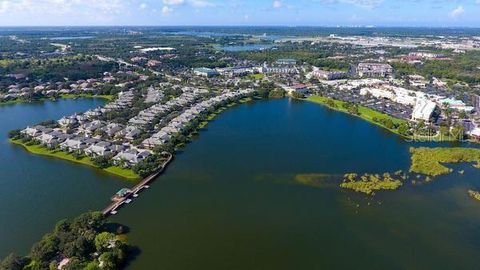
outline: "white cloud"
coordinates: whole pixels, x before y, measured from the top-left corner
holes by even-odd
[[[460,5],[461,6],[459,6],[451,11],[449,15],[451,16],[449,17],[455,18],[459,16],[465,12],[465,11],[464,7]]]
[[[166,5],[181,5],[185,3],[185,0],[163,0],[163,4]]]
[[[373,8],[377,7],[383,3],[385,1],[383,0],[316,0],[319,2],[326,4],[334,4],[339,3],[350,4],[365,8]]]
[[[283,5],[282,1],[278,0],[273,1],[273,5],[272,3],[273,8],[281,8]]]
[[[9,8],[10,4],[10,2],[8,1],[4,1],[0,2],[0,14],[7,12]]]
[[[192,0],[188,1],[190,5],[191,5],[198,8],[209,7],[213,7],[216,5],[212,3],[207,1],[201,0]]]
[[[141,9],[146,9],[148,5],[145,3],[141,3],[139,7]]]
[[[167,15],[173,12],[173,9],[167,6],[164,6],[162,9],[162,14]]]
[[[189,5],[198,8],[210,7],[214,7],[217,6],[213,3],[206,0],[163,0],[163,4],[166,6],[172,6]]]

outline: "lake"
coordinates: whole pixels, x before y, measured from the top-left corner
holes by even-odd
[[[234,45],[218,46],[217,49],[226,51],[231,52],[249,51],[253,51],[266,50],[270,49],[274,47],[274,45],[270,44],[244,44],[242,45]]]
[[[397,191],[380,192],[373,198],[338,188],[342,175],[349,172],[380,173],[408,169],[410,144],[378,127],[357,118],[333,111],[313,103],[283,99],[239,105],[228,110],[213,121],[189,144],[178,154],[166,171],[151,187],[110,220],[130,227],[129,241],[142,251],[127,269],[420,269],[478,269],[480,213],[480,202],[468,198],[467,189],[480,189],[480,171],[467,164],[453,166],[457,170],[465,169],[464,176],[457,173],[437,178],[433,183],[416,186],[407,183]],[[11,251],[26,253],[32,244],[61,218],[74,216],[88,209],[101,209],[116,190],[128,183],[79,165],[32,155],[5,142],[5,132],[50,118],[56,118],[100,105],[96,100],[66,100],[42,105],[21,105],[0,107],[0,118],[2,125],[1,166],[3,187],[0,192],[0,254],[5,255]],[[320,187],[303,186],[294,180],[300,174],[327,174],[330,178]]]
[[[117,178],[103,174],[99,171],[87,167],[61,160],[43,157],[30,154],[20,147],[9,143],[7,137],[8,131],[32,125],[48,119],[58,119],[65,115],[70,115],[76,112],[82,112],[103,105],[105,101],[97,99],[78,99],[76,100],[61,100],[54,102],[46,102],[31,104],[21,104],[0,106],[0,169],[1,173],[0,182],[1,187],[0,192],[0,257],[4,257],[12,252],[24,255],[28,253],[32,244],[38,241],[44,233],[52,230],[57,221],[69,217],[74,217],[88,210],[98,210],[108,204],[110,196],[120,188],[130,184]]]
[[[380,128],[353,117],[333,111],[312,103],[291,101],[284,99],[237,106],[229,110],[208,125],[207,129],[178,155],[166,172],[151,188],[112,219],[130,226],[129,241],[142,249],[139,257],[130,265],[129,269],[248,269],[478,269],[480,213],[480,203],[467,196],[467,188],[480,188],[480,171],[468,165],[459,165],[454,168],[466,170],[464,175],[455,174],[441,177],[429,185],[416,186],[406,183],[399,191],[381,192],[372,198],[338,188],[342,175],[347,172],[372,173],[392,172],[409,168],[409,144]],[[296,174],[331,174],[334,180],[319,189],[294,182]]]

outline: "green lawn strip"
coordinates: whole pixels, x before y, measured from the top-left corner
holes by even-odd
[[[104,99],[108,101],[110,101],[114,99],[114,95],[102,95],[82,94],[63,94],[58,97],[61,99],[66,99],[87,98],[95,98]],[[12,99],[14,100],[2,101],[0,102],[0,106],[3,105],[10,105],[26,103],[32,103],[46,101],[53,101],[56,99],[52,97],[45,97],[37,100],[27,100],[22,98]]]
[[[112,95],[102,95],[84,94],[62,94],[61,93],[60,98],[65,99],[85,98],[97,98],[104,99],[110,101],[115,97]]]
[[[253,74],[248,76],[249,79],[257,80],[261,80],[266,76],[263,74]]]
[[[329,108],[355,116],[356,116],[376,125],[377,125],[390,131],[401,136],[396,129],[392,129],[388,128],[380,123],[373,120],[374,118],[379,119],[391,119],[393,123],[397,124],[406,123],[408,122],[405,120],[390,116],[390,115],[379,112],[364,106],[359,105],[358,108],[360,115],[350,114],[349,111],[342,106],[348,102],[342,101],[314,95],[309,97],[305,100],[324,105]],[[332,100],[336,106],[335,107],[331,107],[327,105],[327,101]]]
[[[93,164],[90,158],[86,157],[79,159],[76,158],[72,155],[62,151],[58,150],[50,150],[40,145],[27,145],[19,140],[10,139],[9,141],[14,144],[19,145],[23,147],[31,153],[46,156],[57,158],[89,166],[99,169],[98,167]],[[101,170],[102,170],[115,175],[131,180],[137,180],[141,178],[131,170],[115,166],[112,166]]]
[[[436,176],[450,173],[452,170],[442,164],[449,163],[477,162],[475,167],[480,168],[480,149],[474,148],[428,148],[424,147],[416,148],[410,148],[411,158],[411,164],[410,171],[416,173],[432,176]]]

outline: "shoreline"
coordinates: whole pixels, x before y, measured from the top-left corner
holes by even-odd
[[[93,164],[89,157],[84,157],[81,159],[77,159],[72,155],[60,150],[52,150],[40,145],[28,145],[22,142],[21,139],[8,139],[9,143],[22,147],[26,151],[32,154],[54,158],[71,162],[91,167],[111,175],[117,176],[130,181],[138,181],[142,179],[142,177],[134,173],[131,169],[127,169],[116,166],[113,166],[103,169]],[[198,125],[192,133],[187,136],[188,140],[192,140],[193,133],[205,128],[206,128],[210,121],[212,121],[231,107],[255,101],[252,97],[248,97],[240,99],[236,102],[221,107],[207,116],[207,118]],[[184,147],[188,142],[180,145],[176,145],[175,148],[177,150]]]
[[[113,166],[103,169],[99,168],[100,167],[94,165],[88,156],[81,159],[77,159],[72,155],[65,152],[59,150],[55,151],[48,150],[47,148],[39,145],[27,145],[18,139],[9,139],[9,142],[15,145],[22,147],[26,151],[32,154],[37,155],[50,157],[75,163],[80,164],[87,166],[92,167],[105,173],[117,176],[130,181],[137,181],[141,179],[141,177],[135,174],[132,170],[119,167]]]
[[[115,95],[104,95],[82,94],[62,94],[56,98],[52,97],[45,97],[37,100],[31,101],[26,100],[22,99],[21,98],[7,101],[2,101],[0,102],[0,106],[14,105],[21,104],[30,104],[41,103],[47,101],[52,101],[52,102],[63,99],[67,100],[68,99],[94,98],[103,99],[107,101],[109,101],[113,100],[114,96]]]
[[[416,142],[432,142],[436,143],[447,142],[453,142],[468,143],[479,144],[480,141],[472,139],[465,139],[461,141],[456,140],[449,136],[444,136],[438,133],[434,135],[418,135],[414,134],[408,136],[400,134],[396,129],[392,129],[388,128],[381,123],[373,121],[373,119],[365,116],[365,113],[374,115],[377,117],[381,117],[391,119],[394,123],[398,124],[403,123],[408,123],[408,121],[403,119],[397,118],[389,115],[369,108],[364,106],[358,105],[360,115],[352,114],[341,106],[347,102],[317,95],[313,95],[309,97],[301,100],[310,102],[318,104],[338,112],[344,113],[359,118],[389,131],[399,136],[407,141]],[[327,104],[327,100],[332,100],[337,107],[332,107]]]
[[[369,108],[364,106],[358,105],[360,115],[352,114],[345,109],[340,106],[347,103],[340,100],[319,96],[317,95],[313,95],[309,97],[302,100],[314,103],[319,104],[330,109],[340,112],[345,113],[352,116],[357,117],[366,121],[389,131],[405,139],[414,139],[414,136],[407,136],[400,134],[397,130],[389,128],[385,126],[378,122],[373,121],[373,119],[365,116],[365,113],[374,115],[377,117],[381,117],[385,118],[390,119],[396,124],[407,123],[408,121],[385,114]],[[329,106],[326,102],[328,100],[332,100],[337,107],[333,107]]]

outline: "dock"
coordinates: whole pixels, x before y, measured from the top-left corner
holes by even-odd
[[[144,189],[148,189],[150,186],[149,184],[155,180],[159,175],[163,173],[166,168],[173,158],[173,154],[166,152],[161,154],[167,156],[167,160],[161,164],[161,166],[152,174],[142,180],[132,188],[125,188],[121,190],[111,198],[112,201],[113,202],[103,209],[102,212],[104,216],[108,216],[117,213],[118,209],[124,205],[130,203],[132,199],[137,198],[140,192]]]

